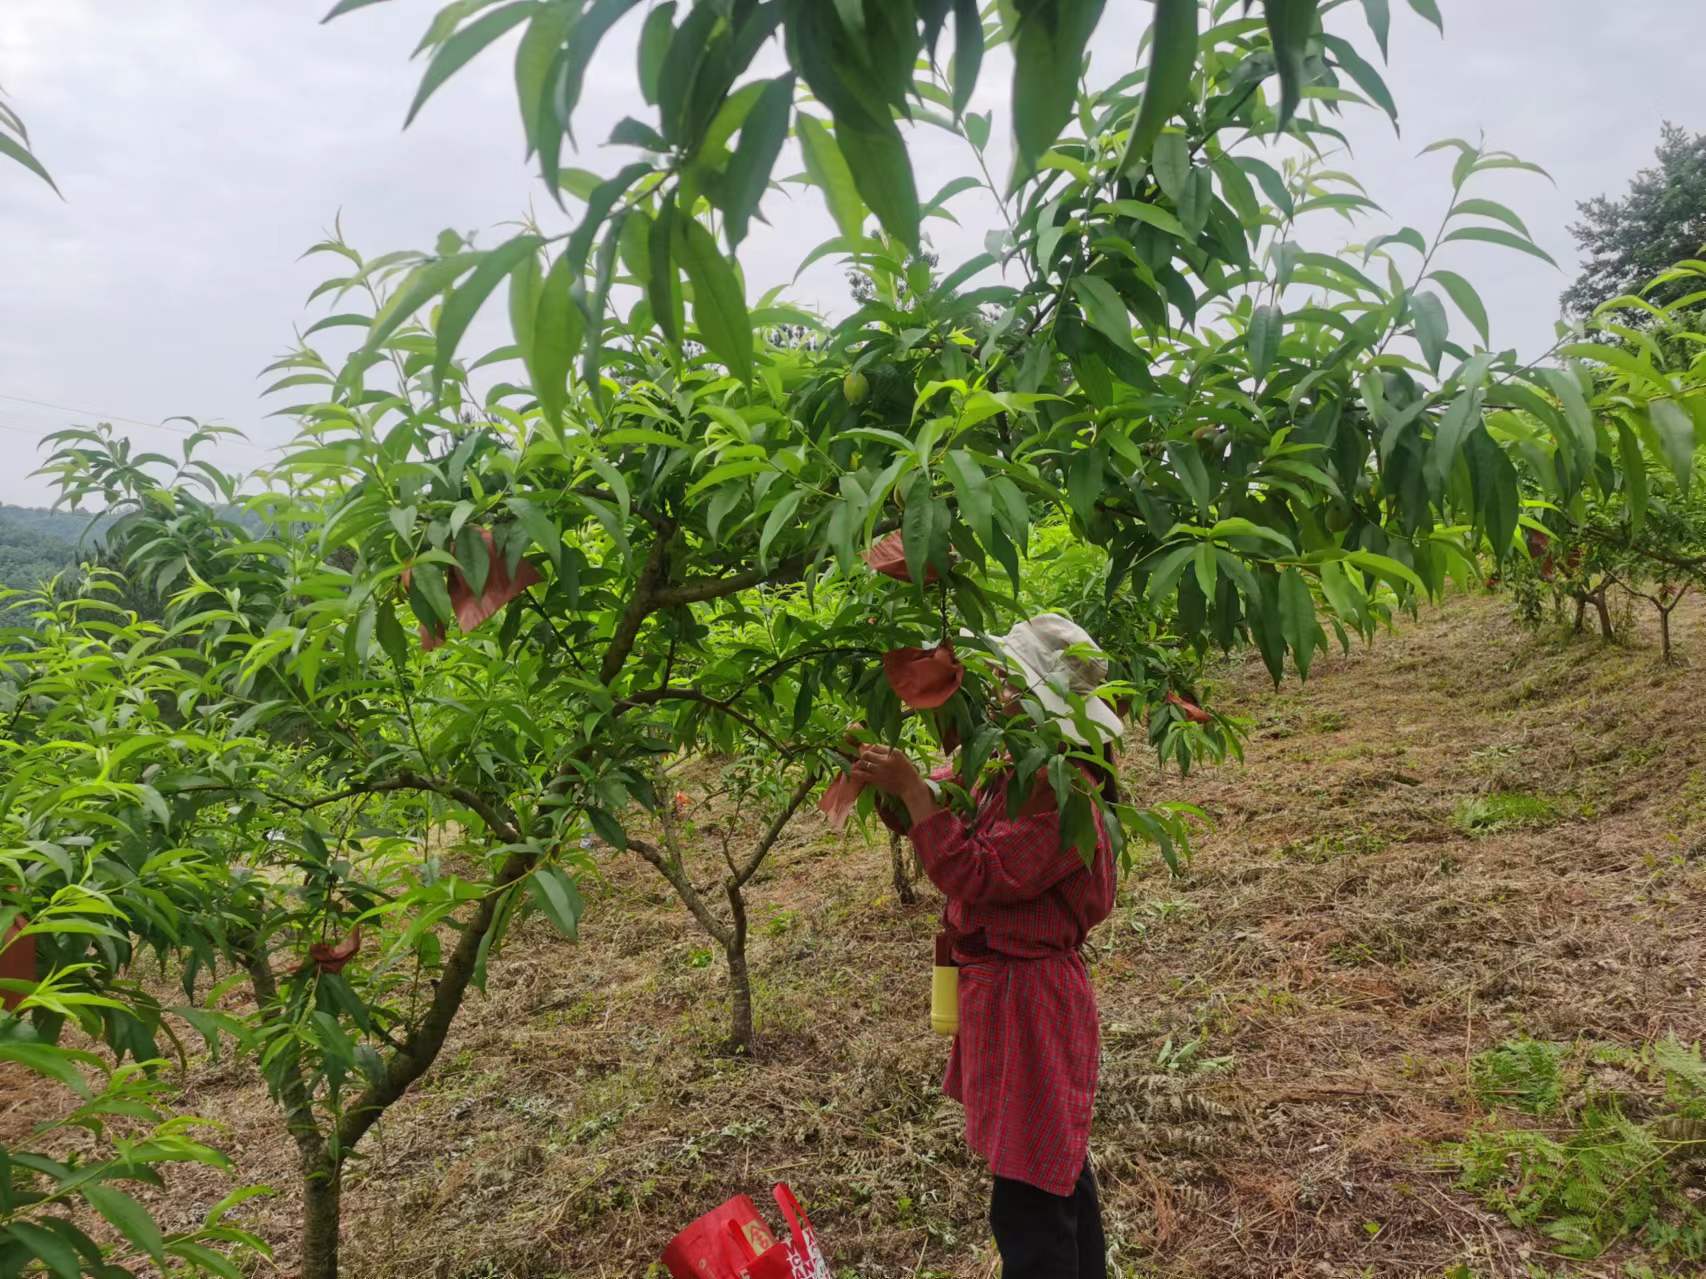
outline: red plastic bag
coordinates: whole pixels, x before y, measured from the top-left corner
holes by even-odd
[[[878,540],[863,555],[865,562],[874,571],[903,582],[911,582],[906,563],[903,534],[897,530]],[[924,583],[929,584],[938,580],[938,574],[933,566],[925,565]]]
[[[842,773],[827,787],[818,804],[819,809],[826,817],[833,830],[841,831],[865,788],[864,784],[857,781],[848,773]]]
[[[33,982],[37,980],[35,935],[18,937],[27,922],[22,916],[17,916],[0,940],[0,978],[21,982]],[[9,1010],[22,1001],[26,992],[9,989],[0,989],[0,1009]]]
[[[935,709],[946,703],[961,686],[965,676],[965,669],[959,661],[951,644],[945,640],[934,649],[900,648],[883,654],[883,665],[889,684],[904,705],[912,709]]]
[[[661,1260],[673,1279],[834,1279],[820,1251],[811,1224],[786,1184],[778,1183],[772,1193],[789,1227],[789,1238],[777,1242],[748,1196],[736,1196],[693,1222],[666,1247]]]
[[[520,561],[513,579],[509,574],[505,557],[497,552],[491,530],[482,528],[480,532],[488,553],[488,572],[483,591],[476,597],[459,569],[452,566],[447,573],[447,589],[459,627],[464,634],[471,632],[529,587],[542,580],[538,571],[525,559]],[[419,629],[423,650],[430,651],[442,645],[446,637],[442,626],[432,629],[423,624]],[[409,587],[411,573],[406,569],[401,579],[405,590]]]

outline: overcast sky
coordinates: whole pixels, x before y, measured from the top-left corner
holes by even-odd
[[[321,27],[322,0],[0,0],[0,79],[65,195],[64,203],[16,166],[0,165],[0,445],[13,462],[0,469],[0,501],[45,505],[52,494],[30,475],[44,431],[106,417],[155,448],[179,439],[147,424],[178,413],[235,424],[257,443],[222,456],[234,468],[261,464],[289,429],[258,396],[257,372],[326,308],[304,301],[332,260],[297,258],[340,213],[347,236],[367,253],[430,247],[440,228],[485,229],[487,244],[530,202],[549,226],[554,213],[524,163],[507,51],[490,53],[450,81],[405,134],[399,128],[421,68],[407,57],[437,5],[429,0],[392,0]],[[1450,158],[1415,154],[1439,136],[1479,137],[1548,167],[1558,182],[1499,173],[1478,192],[1513,205],[1565,271],[1495,248],[1455,244],[1441,261],[1475,280],[1490,305],[1494,344],[1536,354],[1551,344],[1559,292],[1574,272],[1569,225],[1578,199],[1616,192],[1649,160],[1663,119],[1705,130],[1697,51],[1706,45],[1706,3],[1686,0],[1445,0],[1446,39],[1396,1],[1389,79],[1401,110],[1402,139],[1374,111],[1352,114],[1353,169],[1392,218],[1433,233],[1448,195]],[[583,166],[610,172],[630,154],[595,146],[623,114],[646,115],[634,86],[631,38],[613,40],[592,71],[578,124]],[[832,228],[811,193],[776,199],[773,228],[759,228],[741,252],[751,294],[787,280],[795,263]],[[1126,1],[1112,5],[1097,40],[1096,79],[1102,82],[1130,66],[1141,23],[1120,21]],[[964,226],[930,223],[932,239],[948,264],[979,250],[989,211],[969,201],[955,204]],[[915,153],[926,195],[969,161],[933,129]],[[832,313],[846,306],[841,272],[826,262],[798,281],[792,296]],[[1005,106],[1005,62],[989,60],[975,106]],[[1377,58],[1354,4],[1335,11],[1331,24]],[[1361,240],[1326,223],[1316,235]],[[1000,124],[991,154],[1007,154]],[[492,316],[482,336],[501,339]]]

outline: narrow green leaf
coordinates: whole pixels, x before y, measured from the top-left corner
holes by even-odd
[[[909,249],[919,248],[920,207],[910,159],[904,140],[892,117],[870,122],[837,120],[836,139],[861,197],[886,230]]]
[[[160,1230],[145,1208],[136,1200],[112,1186],[92,1182],[84,1185],[82,1191],[84,1196],[131,1244],[140,1249],[156,1262],[163,1261],[165,1244]]]
[[[582,350],[587,318],[574,297],[575,281],[566,252],[554,262],[540,289],[533,327],[532,354],[527,363],[542,412],[551,423],[559,422],[566,404],[568,375],[576,356]]]
[[[1485,306],[1472,284],[1462,276],[1448,270],[1436,269],[1429,273],[1429,277],[1439,283],[1446,291],[1460,311],[1470,320],[1480,335],[1484,345],[1490,345],[1490,336],[1488,316]]]
[[[534,255],[544,241],[537,235],[523,234],[486,253],[476,268],[451,294],[442,308],[437,328],[433,380],[435,386],[441,386],[459,344],[473,318],[500,281],[510,274],[523,257]]]
[[[1018,155],[1013,177],[1017,183],[1034,171],[1036,161],[1050,148],[1072,116],[1086,62],[1086,45],[1103,9],[1103,0],[1032,0],[1018,5],[1012,40],[1014,65],[1012,122]]]
[[[460,253],[430,260],[415,268],[379,310],[372,321],[362,349],[367,353],[377,352],[388,338],[406,321],[431,299],[451,286],[460,276],[478,263],[484,255],[479,253]]]
[[[1185,184],[1191,168],[1188,141],[1182,133],[1166,132],[1154,140],[1152,164],[1157,181],[1165,195],[1177,206],[1184,196]]]
[[[795,488],[784,494],[770,513],[763,527],[760,538],[758,558],[761,567],[769,567],[769,549],[774,540],[790,522],[807,493],[805,489]]]
[[[1200,5],[1197,0],[1157,0],[1153,23],[1149,65],[1142,102],[1128,138],[1120,170],[1130,174],[1151,155],[1166,122],[1176,115],[1187,99],[1197,60]]]
[[[954,489],[962,516],[971,525],[979,540],[987,548],[991,548],[993,539],[993,496],[986,474],[975,458],[963,450],[949,451],[944,460],[944,468]]]
[[[1281,96],[1277,128],[1283,133],[1298,109],[1307,73],[1306,65],[1308,40],[1315,26],[1318,0],[1266,0],[1265,16],[1281,82]]]
[[[743,382],[751,381],[753,366],[752,335],[741,282],[729,260],[720,251],[711,234],[698,221],[684,216],[677,219],[676,253],[693,287],[694,321],[708,348]]]
[[[655,218],[646,219],[642,212],[636,211],[630,217],[646,220],[647,236],[645,288],[655,324],[668,342],[679,349],[681,338],[682,300],[680,294],[678,269],[673,257],[674,223],[677,214],[674,194],[661,203]]]
[[[574,881],[560,867],[551,866],[538,869],[528,880],[529,891],[535,902],[560,933],[571,940],[578,940],[578,922],[584,910],[584,904]],[[601,829],[600,835],[617,847],[626,842],[613,839]]]
[[[1436,427],[1432,450],[1428,460],[1430,487],[1436,492],[1443,490],[1465,441],[1473,429],[1480,425],[1481,398],[1478,392],[1464,391],[1457,396]]]
[[[796,114],[796,130],[800,140],[808,177],[822,192],[831,214],[844,237],[855,240],[861,236],[866,212],[846,160],[828,128],[814,117],[801,112]]]
[[[1443,20],[1441,13],[1435,0],[1409,0],[1411,8],[1417,13],[1435,25],[1443,36],[1444,33]]]
[[[934,532],[934,518],[935,506],[931,493],[931,482],[927,473],[918,471],[907,489],[902,522],[902,538],[904,554],[910,580],[921,587],[924,583],[926,562]]]
[[[51,1273],[60,1279],[79,1279],[83,1272],[76,1252],[58,1235],[52,1231],[14,1218],[5,1227],[25,1249],[23,1261],[33,1257],[40,1260]]]
[[[1532,235],[1521,217],[1504,205],[1488,199],[1472,198],[1458,201],[1450,211],[1450,216],[1469,215],[1489,217],[1506,224],[1525,238],[1532,239]]]
[[[1688,490],[1693,468],[1693,456],[1696,444],[1693,418],[1673,399],[1654,399],[1649,406],[1650,421],[1659,438],[1665,458],[1684,491]]]
[[[1339,67],[1349,75],[1366,96],[1388,115],[1394,125],[1395,133],[1400,133],[1397,105],[1388,86],[1378,71],[1362,57],[1350,43],[1342,38],[1329,34],[1324,36],[1324,43],[1332,52]]]
[[[1440,367],[1449,333],[1449,321],[1442,301],[1432,292],[1421,292],[1411,295],[1410,304],[1416,338],[1430,367],[1437,373]]]
[[[1091,325],[1123,350],[1134,355],[1139,354],[1132,335],[1131,318],[1122,300],[1109,282],[1099,276],[1083,275],[1072,280],[1072,289],[1080,300],[1085,317]]]
[[[977,0],[954,0],[955,46],[952,67],[953,104],[956,117],[963,114],[976,84],[984,52],[985,39]]]
[[[1469,227],[1455,230],[1447,234],[1441,242],[1464,241],[1477,241],[1490,243],[1518,250],[1540,259],[1557,268],[1557,263],[1551,256],[1524,237],[1497,228],[1481,227]]]
[[[659,94],[659,81],[666,51],[674,33],[673,18],[676,8],[676,0],[667,0],[649,12],[642,27],[638,49],[639,83],[644,100],[651,105],[657,105]]]
[[[35,174],[48,184],[63,200],[63,195],[46,169],[29,149],[3,132],[0,132],[0,154],[9,157]]]
[[[1276,303],[1257,307],[1252,315],[1247,336],[1252,376],[1259,382],[1263,381],[1277,357],[1285,317]]]
[[[746,235],[749,221],[758,211],[776,161],[787,135],[795,85],[793,74],[787,74],[768,81],[743,125],[738,143],[726,171],[722,191],[721,207],[725,215],[725,230],[731,249],[737,248]]]
[[[404,123],[406,129],[430,97],[451,76],[475,56],[516,25],[534,16],[539,11],[535,0],[515,0],[467,24],[440,45],[428,65]]]
[[[1389,60],[1390,9],[1388,0],[1362,0],[1369,27],[1375,38],[1384,60]]]

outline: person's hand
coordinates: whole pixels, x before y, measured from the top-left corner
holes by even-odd
[[[917,768],[903,752],[889,746],[878,744],[866,744],[861,746],[851,772],[855,778],[885,794],[903,800],[910,790],[927,789]]]

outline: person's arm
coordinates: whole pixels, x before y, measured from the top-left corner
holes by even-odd
[[[905,754],[883,746],[864,747],[854,773],[904,807],[912,824],[908,832],[932,882],[952,899],[970,903],[1007,903],[1033,899],[1083,866],[1075,851],[1061,848],[1059,816],[1045,783],[1020,815],[1010,819],[1002,811],[988,815],[974,825],[941,805],[935,794]]]

